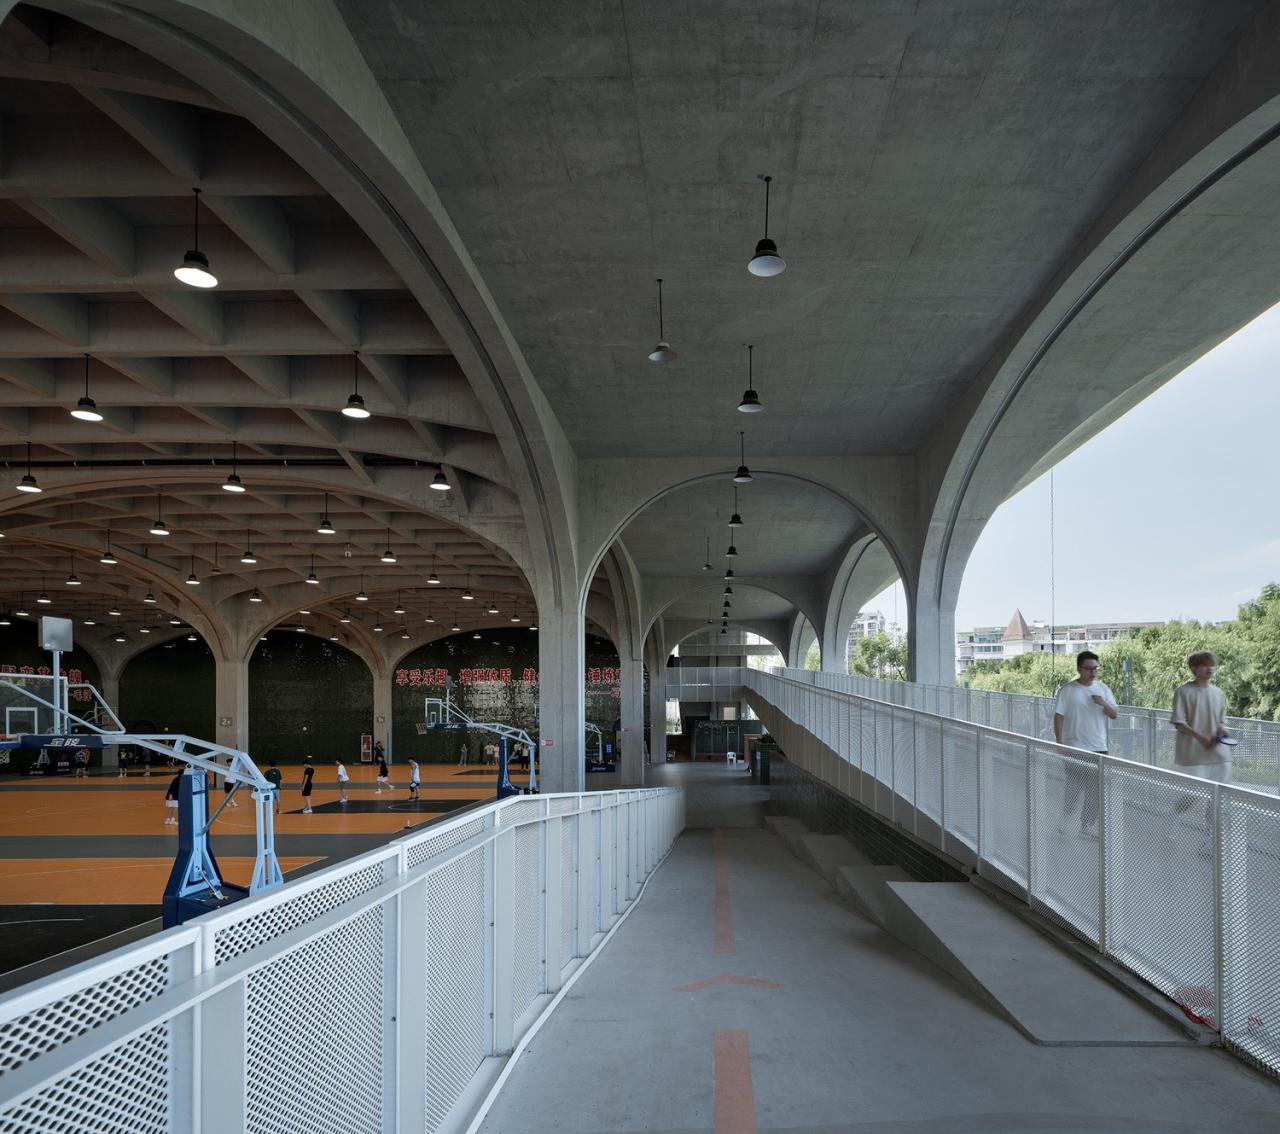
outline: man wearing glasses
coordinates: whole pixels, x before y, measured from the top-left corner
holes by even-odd
[[[1118,717],[1117,703],[1109,688],[1097,678],[1099,666],[1098,656],[1090,651],[1081,651],[1077,657],[1077,678],[1059,689],[1055,706],[1054,733],[1058,744],[1104,755],[1108,749],[1107,722]],[[1093,766],[1069,759],[1067,766],[1063,811],[1064,819],[1072,817],[1079,797],[1083,795],[1079,832],[1086,837],[1097,837],[1098,795],[1096,773]]]

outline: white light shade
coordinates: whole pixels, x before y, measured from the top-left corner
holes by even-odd
[[[25,493],[39,493],[43,491],[34,477],[29,473],[24,475],[15,487],[17,491]]]
[[[244,493],[246,490],[237,474],[233,472],[229,474],[222,486],[223,490],[234,493]]]
[[[406,640],[410,638],[410,634],[406,631],[401,632],[400,638]]]
[[[435,624],[435,620],[432,615],[428,613],[424,619],[424,624]]]
[[[305,581],[308,584],[319,585],[319,581],[314,572],[310,572]]]
[[[440,585],[440,580],[434,571],[427,578],[428,585]]]
[[[42,592],[36,600],[38,604],[45,605],[51,604],[52,601],[47,594]]]
[[[519,615],[513,615],[509,618],[512,623],[518,623],[522,620]]]
[[[96,621],[90,617],[86,617],[88,618],[83,619],[83,625],[90,626],[96,626]]]
[[[116,565],[119,561],[108,548],[100,558],[99,562],[105,565]]]
[[[329,535],[335,534],[335,529],[326,515],[322,520],[316,530],[318,534]]]
[[[144,597],[143,602],[147,604],[156,604],[157,600],[152,592],[150,590]]]
[[[92,398],[86,395],[80,398],[75,408],[70,411],[71,416],[79,420],[90,422],[99,422],[103,421],[103,415],[96,409],[96,404]]]
[[[347,403],[341,411],[344,416],[355,419],[366,419],[371,416],[370,412],[366,407],[363,398],[357,393],[352,393],[349,397]]]
[[[785,260],[778,254],[775,242],[767,237],[757,242],[755,254],[748,263],[748,269],[753,275],[764,278],[774,277],[781,274],[786,268]]]
[[[68,576],[66,580],[66,585],[71,586],[81,586],[81,580],[73,573]]]
[[[735,484],[743,484],[752,483],[754,479],[748,467],[741,464],[732,479]]]
[[[398,560],[389,547],[384,552],[381,557],[381,562],[385,564],[395,564]]]
[[[741,401],[738,407],[739,412],[748,413],[758,413],[763,411],[763,406],[758,397],[756,391],[752,389],[748,389],[744,393]]]
[[[460,626],[455,622],[450,628],[452,632],[460,632]]]
[[[368,602],[368,597],[366,593],[361,590],[355,597],[355,601],[360,602]]]
[[[113,605],[113,607],[109,610],[108,614],[111,616],[120,616],[121,613],[117,606]]]
[[[452,487],[441,471],[437,471],[432,480],[429,486],[432,490],[441,491],[450,491]]]
[[[402,615],[406,613],[405,608],[401,605],[398,602],[395,608],[394,607],[393,613],[398,615]]]
[[[151,634],[151,629],[147,626],[143,626],[139,628],[139,634]]]
[[[198,586],[201,582],[193,572],[191,572],[185,581],[187,585],[194,586]]]
[[[187,251],[182,263],[174,269],[174,275],[180,282],[196,288],[207,289],[217,287],[218,279],[210,272],[208,258],[198,250],[193,249]]]
[[[158,518],[149,530],[151,534],[158,536],[168,536],[170,532],[163,520]]]
[[[661,363],[671,361],[678,357],[677,352],[672,350],[669,343],[663,341],[657,343],[654,349],[647,355],[650,361]]]
[[[373,625],[372,630],[373,632],[378,633],[383,632],[383,627],[380,623]]]
[[[472,593],[469,588],[466,589],[461,597],[465,601],[473,601],[474,597]]]
[[[118,643],[124,643],[128,640],[126,638],[123,634],[119,634],[114,637],[114,641]]]
[[[246,549],[239,561],[244,564],[251,565],[256,564],[257,560],[251,549]]]
[[[344,612],[340,618],[340,622],[344,624],[348,624],[351,622],[351,618],[348,613]]]
[[[252,603],[261,603],[264,601],[262,596],[256,590],[250,594],[248,601]]]

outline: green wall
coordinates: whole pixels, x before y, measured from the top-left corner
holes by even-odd
[[[119,713],[126,729],[186,734],[206,741],[215,738],[215,672],[212,654],[203,641],[190,642],[181,637],[148,649],[131,660],[121,676]]]
[[[362,659],[344,647],[320,638],[290,630],[269,631],[267,641],[259,643],[249,664],[249,722],[250,754],[262,765],[269,759],[298,762],[307,756],[324,763],[340,758],[348,762],[359,762],[361,734],[375,732],[373,718],[373,689],[370,671]]]

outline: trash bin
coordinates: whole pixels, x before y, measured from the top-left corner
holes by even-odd
[[[777,744],[767,743],[762,743],[757,747],[756,758],[756,770],[759,784],[766,785],[770,783],[770,759],[777,751]]]

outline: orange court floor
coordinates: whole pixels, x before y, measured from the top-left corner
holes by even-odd
[[[121,778],[114,769],[93,769],[88,777],[0,775],[0,975],[0,986],[12,986],[30,964],[33,978],[64,959],[70,964],[93,952],[94,942],[125,930],[136,935],[159,927],[160,902],[176,849],[178,827],[164,823],[174,812],[165,806],[165,792],[178,769],[157,765],[148,777],[135,770]],[[397,763],[391,767],[391,788],[379,790],[373,766],[349,763],[348,802],[341,801],[335,765],[317,764],[310,813],[303,813],[301,765],[282,765],[281,813],[275,817],[276,848],[286,879],[379,846],[401,833],[494,797],[497,777],[494,767],[421,764],[420,802],[408,800],[408,765]],[[243,787],[215,821],[213,847],[227,881],[246,884],[253,867],[255,815],[252,797]],[[220,785],[209,794],[214,808],[224,801]],[[516,786],[527,784],[527,773],[510,773]]]

